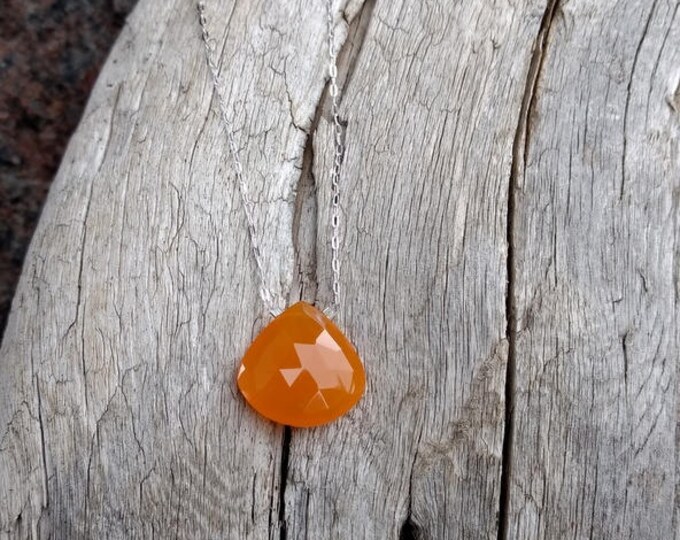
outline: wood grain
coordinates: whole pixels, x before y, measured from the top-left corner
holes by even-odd
[[[425,3],[378,2],[374,5],[355,68],[345,87],[341,115],[346,122],[347,148],[342,177],[346,222],[344,271],[346,296],[341,321],[366,361],[369,375],[368,392],[360,408],[345,421],[317,431],[293,432],[285,503],[292,538],[398,538],[402,527],[425,538],[496,538],[498,526],[507,350],[506,329],[506,217],[513,141],[532,44],[542,13],[535,3],[524,3],[515,11],[481,2]],[[328,298],[329,260],[326,237],[328,186],[330,126],[323,116],[315,133],[315,175],[319,188],[319,296]],[[524,60],[515,61],[519,49]]]
[[[367,395],[349,415],[324,428],[291,431],[259,419],[239,397],[233,376],[243,351],[270,318],[256,293],[258,285],[228,148],[204,59],[193,1],[140,1],[112,52],[56,178],[28,255],[0,353],[0,538],[232,538],[236,539],[650,538],[677,537],[677,461],[678,259],[680,32],[677,1],[552,0],[423,2],[354,0],[335,4],[346,153],[341,176],[343,217],[342,306],[337,319],[366,361]],[[208,2],[207,12],[222,62],[228,103],[234,111],[241,156],[253,199],[268,283],[282,306],[301,298],[325,306],[331,296],[328,214],[332,133],[325,82],[325,9],[323,1]]]
[[[514,421],[507,530],[509,538],[677,538],[677,369],[680,347],[678,289],[678,197],[680,185],[680,118],[674,104],[680,82],[680,22],[677,2],[593,1],[556,2],[545,21],[542,48],[516,159],[513,241],[515,269],[512,303],[516,314]]]

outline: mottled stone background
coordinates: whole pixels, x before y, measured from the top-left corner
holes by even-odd
[[[0,336],[4,330],[14,290],[28,245],[46,195],[70,135],[77,125],[91,88],[103,62],[135,0],[0,0]]]

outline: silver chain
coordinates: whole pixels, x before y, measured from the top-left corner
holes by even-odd
[[[343,131],[339,115],[339,91],[337,83],[337,60],[334,39],[333,0],[328,0],[326,4],[330,84],[329,89],[332,107],[331,108],[333,123],[334,151],[333,162],[331,170],[331,255],[333,303],[332,309],[336,310],[340,302],[340,260],[339,256],[340,238],[340,207],[339,203],[340,197],[339,181],[340,171],[344,153],[343,140]]]
[[[249,196],[248,187],[244,179],[242,162],[241,162],[227,103],[223,90],[224,86],[216,58],[216,42],[211,38],[208,28],[208,23],[205,13],[205,1],[199,0],[197,3],[198,15],[207,62],[213,81],[214,88],[218,98],[220,113],[225,126],[228,142],[234,165],[234,170],[245,214],[253,254],[260,277],[260,296],[270,313],[275,316],[281,313],[281,309],[274,304],[274,296],[266,284],[263,260],[256,233],[254,216],[255,204]],[[335,45],[333,10],[333,0],[328,0],[326,4],[329,66],[329,88],[333,125],[334,155],[331,170],[331,206],[330,210],[331,228],[331,260],[333,303],[330,310],[335,311],[340,303],[340,202],[339,176],[344,152],[343,139],[343,130],[339,115],[339,89],[337,83],[337,56]]]

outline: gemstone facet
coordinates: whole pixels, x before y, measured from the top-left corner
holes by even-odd
[[[360,400],[365,388],[365,374],[363,365],[352,345],[332,321],[316,308],[304,302],[299,302],[280,314],[256,337],[243,358],[237,379],[238,387],[248,403],[263,416],[281,424],[298,427],[309,427],[331,422],[349,410]]]

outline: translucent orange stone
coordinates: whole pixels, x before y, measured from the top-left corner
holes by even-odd
[[[360,400],[365,388],[365,372],[361,361],[352,345],[334,323],[319,310],[304,302],[298,302],[275,318],[255,339],[244,356],[237,378],[238,387],[249,404],[263,416],[281,424],[298,427],[310,427],[326,423],[336,419],[352,408]]]

